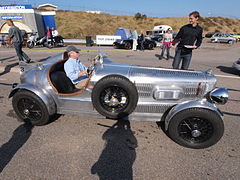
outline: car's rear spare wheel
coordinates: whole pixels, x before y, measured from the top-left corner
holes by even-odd
[[[19,90],[19,91],[15,93],[12,100],[13,108],[16,113],[18,118],[22,121],[30,123],[33,125],[39,126],[42,125],[46,124],[49,120],[49,116],[50,117],[46,106],[42,100],[35,94],[29,91],[25,90]]]
[[[138,100],[138,94],[135,85],[126,78],[121,76],[109,76],[102,79],[98,82],[96,84],[94,87],[92,94],[92,102],[94,107],[100,114],[109,118],[115,119],[119,119],[127,116],[133,112],[136,107]]]

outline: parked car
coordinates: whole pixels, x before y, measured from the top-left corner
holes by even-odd
[[[203,37],[207,38],[210,38],[217,32],[210,32],[204,35],[206,36]]]
[[[20,77],[20,84],[14,84],[9,96],[12,100],[13,108],[20,120],[30,122],[34,125],[45,125],[53,114],[65,114],[95,117],[127,120],[150,121],[161,121],[165,124],[164,128],[172,139],[180,145],[191,148],[206,148],[218,142],[222,136],[224,132],[223,114],[216,105],[226,103],[228,99],[228,91],[224,88],[216,88],[216,78],[211,71],[190,71],[138,66],[135,65],[114,63],[101,53],[95,57],[91,65],[88,69],[89,76],[88,81],[82,89],[76,89],[64,71],[64,64],[67,59],[67,53],[62,53],[50,58],[45,63],[34,65],[24,63],[20,63],[21,74]]]
[[[116,40],[113,44],[114,48],[119,48],[132,49],[133,42],[132,38],[128,38],[130,39],[120,40],[121,39]],[[156,47],[156,43],[155,41],[150,39],[151,38],[146,37],[144,41],[144,48],[147,49],[151,50],[155,48],[153,47]],[[138,41],[137,49],[140,49],[141,43],[140,38],[139,36]]]
[[[235,38],[239,41],[240,39],[240,33],[231,33],[230,35]]]
[[[233,68],[234,68],[240,71],[240,57],[238,60],[233,63]]]
[[[232,37],[230,34],[224,33],[215,33],[211,38],[211,42],[216,42],[214,43],[218,42],[223,43],[227,43],[232,44],[236,42],[236,38]]]
[[[157,36],[152,36],[151,39],[152,40],[156,41],[161,42],[163,38],[163,35],[155,35]]]

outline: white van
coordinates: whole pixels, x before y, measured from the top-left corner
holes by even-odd
[[[172,30],[172,27],[167,25],[158,25],[160,26],[156,26],[152,29],[154,30],[146,31],[147,36],[148,35],[154,36],[163,35],[167,30],[167,29],[171,28],[169,29]]]

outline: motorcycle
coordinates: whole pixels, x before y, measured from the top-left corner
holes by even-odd
[[[31,49],[32,48],[35,46],[41,46],[49,48],[51,48],[59,46],[63,47],[64,45],[63,38],[60,36],[55,37],[52,39],[48,38],[45,36],[41,37],[37,37],[37,33],[32,33],[27,42],[27,47]]]

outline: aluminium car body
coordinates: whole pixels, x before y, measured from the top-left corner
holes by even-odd
[[[233,68],[234,68],[240,71],[240,58],[237,58],[239,59],[234,62],[233,63]]]
[[[228,98],[228,93],[226,89],[222,88],[216,88],[216,77],[209,71],[190,71],[140,66],[128,64],[120,64],[112,62],[105,56],[101,54],[96,57],[91,67],[89,67],[89,78],[84,88],[77,90],[66,76],[63,67],[67,59],[60,54],[48,59],[46,62],[34,66],[25,64],[21,65],[21,83],[14,85],[9,97],[13,97],[13,107],[19,118],[24,121],[29,121],[35,125],[42,125],[47,123],[50,116],[56,114],[69,114],[83,116],[88,116],[101,118],[106,117],[114,119],[121,119],[145,121],[165,121],[165,128],[169,133],[171,138],[178,143],[184,146],[192,148],[205,148],[214,144],[220,139],[223,134],[224,127],[223,120],[223,115],[215,104],[225,104]]]

